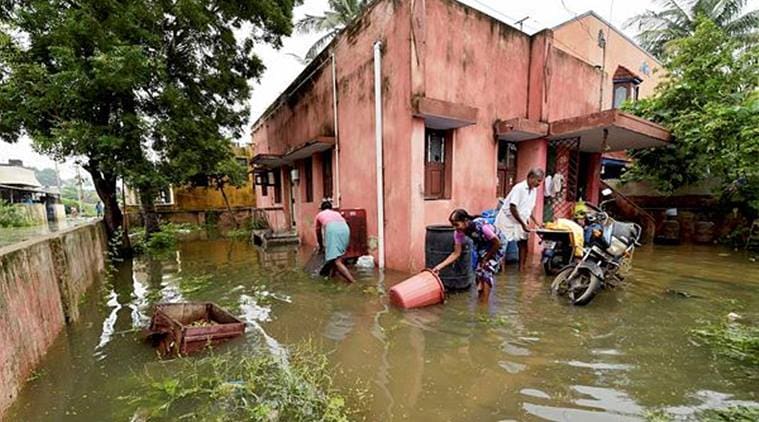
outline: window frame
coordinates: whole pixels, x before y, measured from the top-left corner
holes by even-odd
[[[304,185],[303,200],[305,203],[309,203],[313,202],[314,198],[313,191],[313,157],[308,157],[303,160],[303,177]]]
[[[333,160],[333,152],[332,148],[322,152],[321,158],[322,168],[322,193],[324,198],[332,198],[334,194],[334,187]]]
[[[444,130],[425,127],[424,144],[424,196],[425,200],[442,200],[451,198],[452,184],[451,179],[452,173],[453,151],[452,145],[453,141],[454,130],[450,129]],[[436,134],[442,141],[441,162],[431,161],[430,152],[431,148],[430,141]],[[432,192],[433,183],[432,176],[434,172],[440,173],[437,177],[441,178],[437,182],[440,186],[440,192]]]

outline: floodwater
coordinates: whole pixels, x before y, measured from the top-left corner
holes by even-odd
[[[149,322],[150,305],[159,301],[212,300],[236,313],[249,324],[245,337],[225,344],[221,349],[244,349],[252,343],[275,349],[312,339],[339,369],[334,375],[339,386],[364,384],[371,394],[364,405],[368,421],[495,421],[514,420],[599,421],[644,419],[647,411],[660,408],[684,417],[699,409],[759,403],[759,384],[739,363],[714,356],[710,348],[697,344],[688,332],[706,321],[718,321],[730,312],[746,313],[759,309],[759,263],[752,263],[744,253],[712,247],[646,247],[636,252],[634,268],[625,287],[602,292],[588,308],[574,308],[548,294],[547,280],[537,270],[521,275],[511,266],[500,276],[490,305],[479,306],[470,293],[451,295],[445,304],[407,312],[388,306],[386,290],[407,275],[389,271],[383,275],[375,271],[359,273],[359,283],[348,286],[332,280],[312,279],[299,269],[308,251],[288,248],[266,253],[244,242],[227,240],[197,240],[185,242],[163,259],[142,258],[124,264],[112,280],[95,287],[84,307],[82,320],[66,329],[7,415],[16,421],[91,421],[128,420],[135,409],[119,397],[135,392],[137,374],[158,357],[135,331]]]

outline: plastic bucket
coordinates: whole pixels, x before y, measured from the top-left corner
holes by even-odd
[[[439,303],[444,300],[445,292],[444,286],[438,275],[430,270],[423,270],[422,272],[392,287],[389,293],[391,303],[405,309],[422,307]]]

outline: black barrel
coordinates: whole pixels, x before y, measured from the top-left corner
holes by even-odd
[[[443,261],[454,250],[454,228],[448,225],[432,225],[426,227],[425,250],[425,267],[431,268]],[[447,291],[448,290],[461,290],[469,288],[472,283],[473,277],[471,249],[471,243],[469,241],[462,246],[462,253],[458,260],[451,265],[441,271],[439,275]]]

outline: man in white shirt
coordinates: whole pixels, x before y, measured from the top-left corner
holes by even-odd
[[[541,226],[534,218],[533,213],[537,196],[537,189],[544,178],[544,171],[539,168],[533,168],[529,172],[525,180],[513,186],[509,194],[506,198],[504,204],[496,218],[496,225],[505,235],[507,241],[517,241],[519,248],[519,267],[520,271],[525,268],[527,255],[527,241],[529,232],[528,223],[530,218],[537,226]]]

